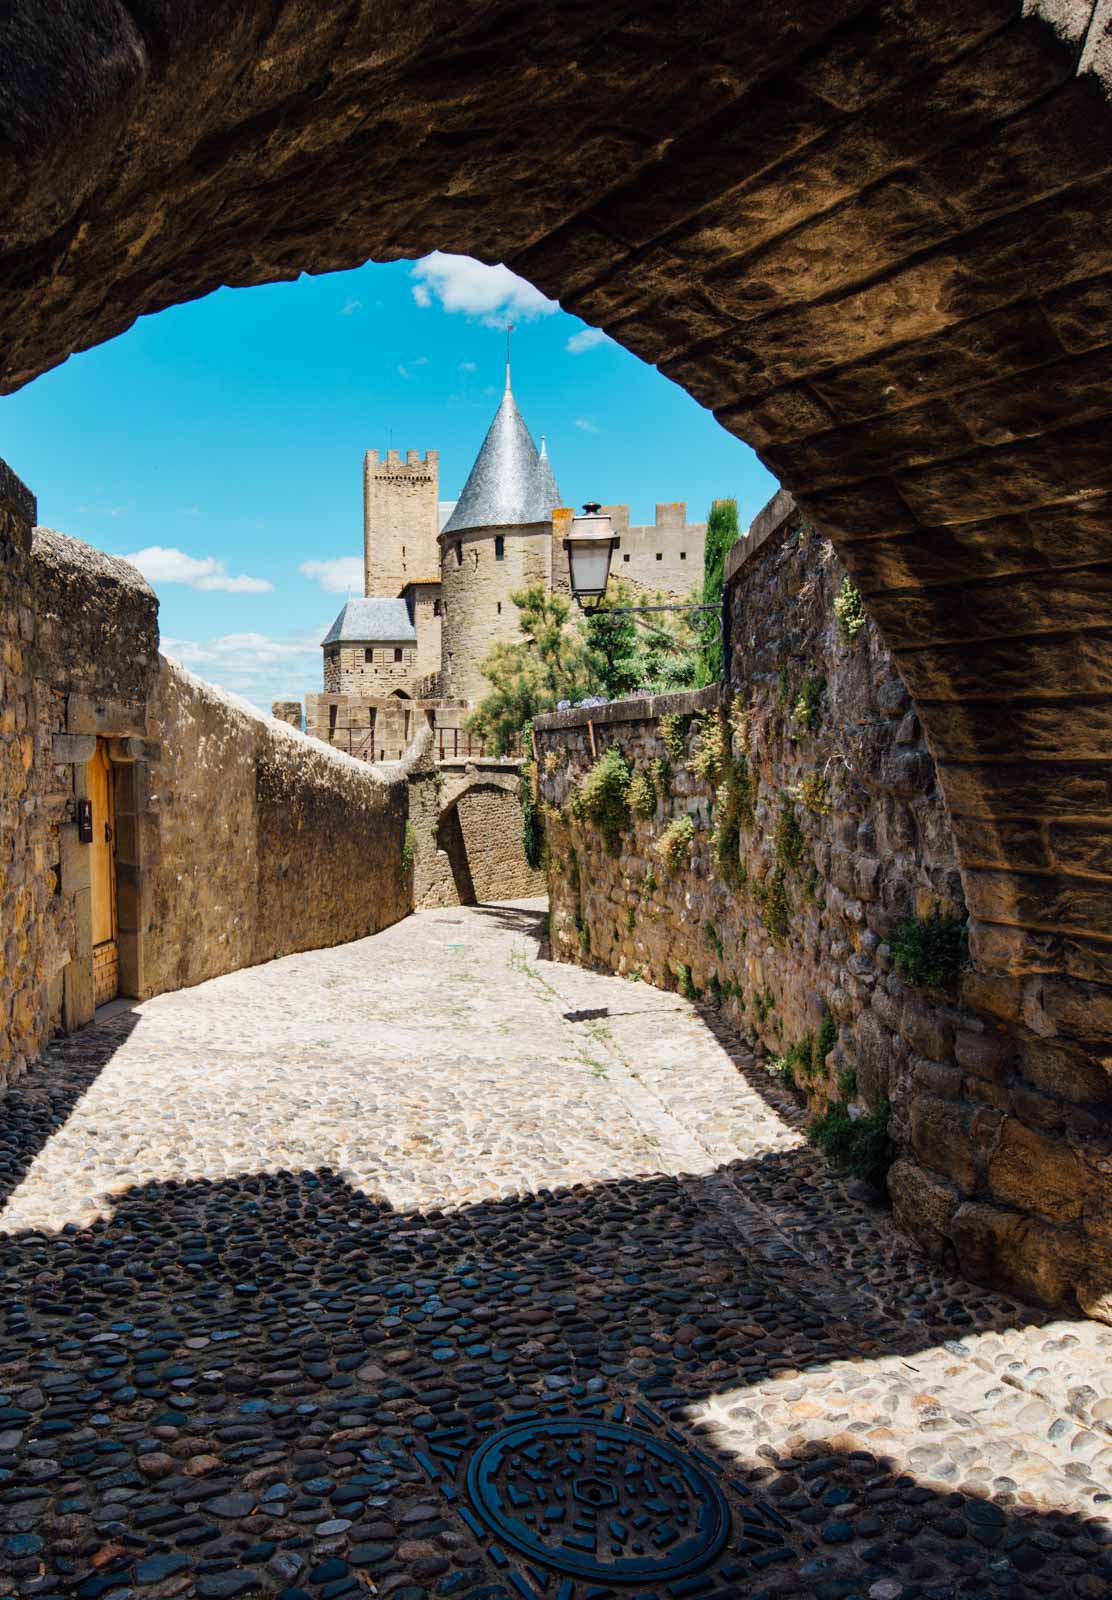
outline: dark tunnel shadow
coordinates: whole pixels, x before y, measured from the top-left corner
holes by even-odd
[[[451,1211],[400,1213],[324,1170],[144,1185],[115,1196],[113,1214],[91,1226],[0,1237],[5,1300],[0,1427],[24,1434],[19,1447],[0,1450],[0,1545],[14,1580],[35,1579],[25,1593],[73,1593],[85,1600],[194,1567],[200,1596],[285,1590],[334,1597],[367,1592],[359,1573],[394,1595],[522,1596],[462,1516],[461,1466],[482,1435],[518,1419],[641,1406],[701,1452],[732,1488],[731,1577],[681,1592],[848,1600],[887,1579],[901,1596],[1104,1594],[1112,1576],[1111,1536],[1099,1519],[1108,1496],[1092,1497],[1092,1516],[1025,1506],[1021,1485],[997,1476],[991,1505],[982,1493],[924,1487],[899,1461],[854,1440],[852,1423],[831,1442],[776,1438],[746,1404],[772,1377],[903,1350],[830,1315],[804,1285],[785,1288],[731,1236],[699,1190],[715,1178],[635,1178],[477,1203]],[[730,1393],[739,1443],[727,1451],[690,1414],[699,1399]]]

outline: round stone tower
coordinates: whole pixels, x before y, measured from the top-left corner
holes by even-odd
[[[490,688],[479,667],[497,641],[520,639],[517,610],[509,596],[533,584],[551,585],[551,510],[561,502],[547,454],[542,459],[515,402],[507,373],[506,390],[462,493],[440,535],[442,625],[441,642],[441,694],[446,698],[477,702]]]

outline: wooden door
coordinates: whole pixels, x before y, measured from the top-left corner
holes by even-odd
[[[88,765],[88,792],[92,805],[91,881],[94,1005],[101,1005],[118,994],[118,957],[116,907],[115,827],[113,775],[104,740],[98,739],[95,753]]]

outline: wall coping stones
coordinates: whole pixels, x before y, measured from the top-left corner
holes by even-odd
[[[782,488],[769,500],[752,521],[747,532],[727,553],[724,572],[724,580],[727,585],[732,582],[743,567],[796,511],[796,501],[790,491]]]
[[[567,710],[548,713],[535,719],[534,726],[537,732],[554,731],[584,726],[590,722],[598,726],[656,719],[666,715],[684,715],[715,708],[720,704],[723,694],[723,684],[713,684],[702,689],[624,699],[589,707],[573,707]]]
[[[32,552],[37,563],[61,572],[76,568],[87,578],[107,580],[123,589],[157,601],[154,591],[139,570],[124,559],[110,555],[78,539],[47,527],[35,526],[32,535]]]
[[[0,459],[0,500],[5,502],[29,523],[34,524],[37,519],[37,499],[33,493],[12,470],[3,459]]]

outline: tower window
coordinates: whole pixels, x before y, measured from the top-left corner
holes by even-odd
[[[686,560],[686,552],[681,550],[680,555],[680,560]]]
[[[657,551],[656,556],[656,561],[662,561],[662,553]]]
[[[393,657],[395,664],[403,661],[403,649],[400,647],[394,647]]]
[[[502,604],[499,600],[497,603],[497,614],[501,616],[502,610]]]
[[[433,603],[433,616],[437,617],[441,616],[441,601],[436,599]]]
[[[630,559],[630,555],[626,552],[623,556],[623,562],[629,563]]]
[[[374,652],[372,648],[365,648],[364,653],[364,659],[365,663],[369,664],[373,663]]]
[[[494,543],[495,545],[495,558],[500,561],[505,559],[505,541],[504,536],[496,534]]]
[[[455,553],[457,566],[461,566],[463,558],[462,545],[462,541],[457,541],[455,545]]]

